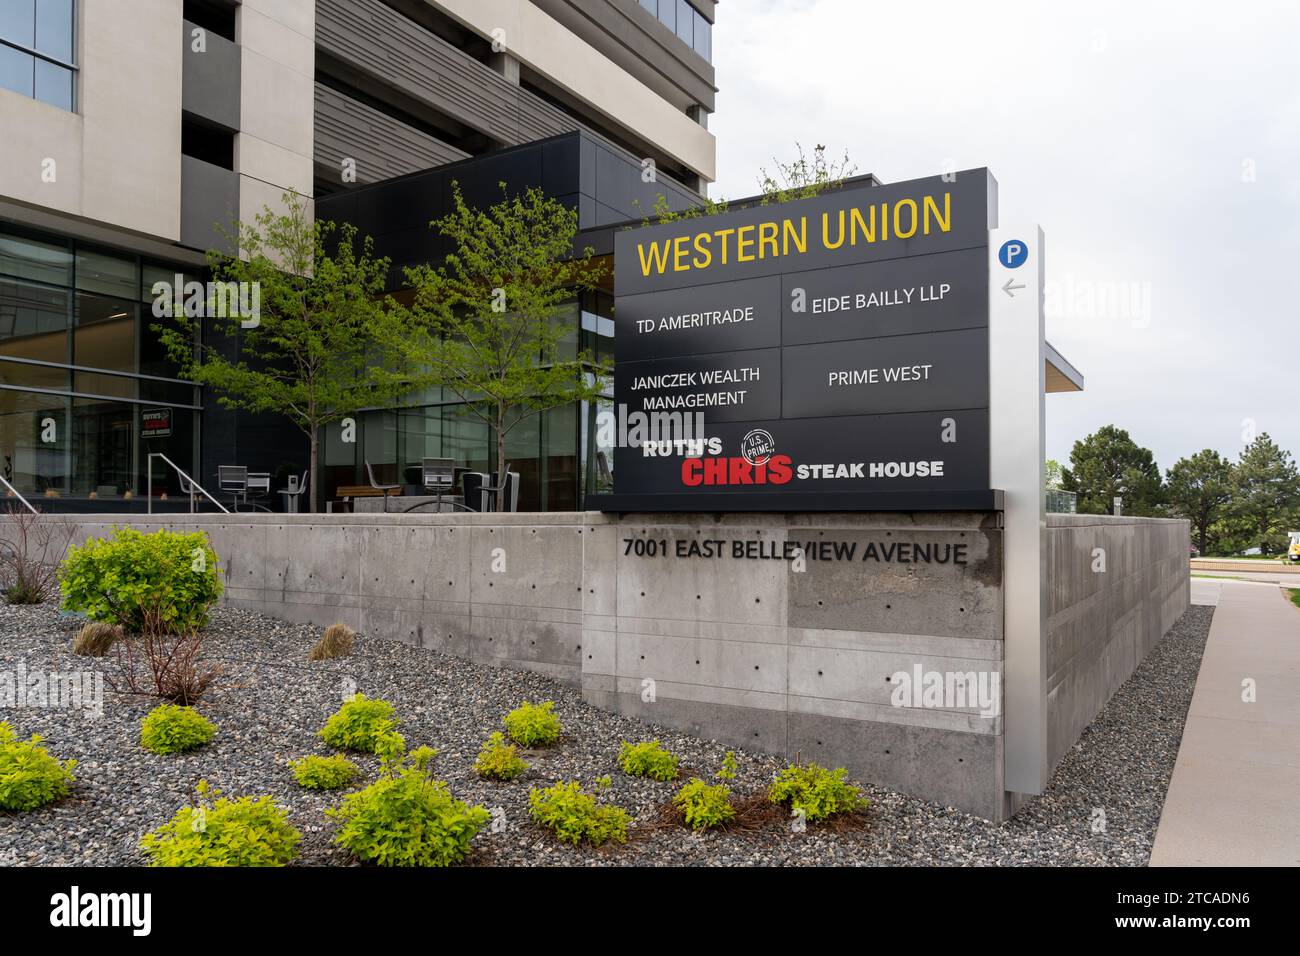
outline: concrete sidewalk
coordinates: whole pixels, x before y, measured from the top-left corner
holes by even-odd
[[[1150,861],[1151,866],[1212,865],[1300,865],[1300,611],[1291,605],[1280,588],[1224,580],[1220,586],[1217,607]],[[1254,680],[1255,702],[1244,702],[1243,680]]]

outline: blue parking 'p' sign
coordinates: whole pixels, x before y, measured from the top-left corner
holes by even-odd
[[[1027,244],[1020,240],[1008,240],[999,249],[998,256],[1000,263],[1006,268],[1018,268],[1026,261],[1028,254]]]

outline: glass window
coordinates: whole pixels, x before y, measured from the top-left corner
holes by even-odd
[[[669,29],[675,31],[677,18],[676,15],[677,7],[674,0],[660,0],[658,10],[658,16],[661,22],[665,24]]]
[[[79,293],[76,297],[76,310],[74,340],[73,363],[85,366],[127,372],[137,372],[136,355],[136,311],[138,307],[134,301],[119,298]]]
[[[78,249],[76,260],[76,285],[79,290],[100,293],[133,301],[138,301],[140,287],[138,266],[134,259]]]
[[[35,48],[36,22],[34,0],[4,0],[0,5],[0,39],[7,40],[14,44],[30,48]]]
[[[73,62],[73,0],[36,0],[35,17],[35,40],[34,47],[37,51],[46,55],[69,63]]]
[[[67,490],[69,466],[68,399],[37,393],[0,389],[0,465],[6,478],[24,494],[57,493]]]
[[[74,391],[86,394],[130,399],[138,398],[139,379],[93,372],[76,372],[74,376]]]
[[[0,275],[12,276],[65,287],[71,286],[73,256],[66,245],[36,241],[9,235],[0,234]]]
[[[657,0],[640,0],[641,5],[653,15],[657,15]]]
[[[692,44],[693,20],[695,12],[687,0],[676,0],[677,12],[676,33],[688,46]]]
[[[712,24],[697,11],[694,11],[693,49],[707,60],[711,60],[711,38]]]
[[[63,391],[67,391],[69,387],[69,374],[66,368],[12,361],[0,360],[0,386],[14,386],[22,388],[36,388]]]
[[[86,399],[75,399],[72,418],[72,493],[83,497],[93,493],[97,498],[120,498],[134,486],[137,418],[137,408],[134,404]]]
[[[31,98],[34,91],[34,56],[5,45],[0,44],[0,87]]]
[[[38,100],[63,110],[71,112],[73,103],[73,71],[37,58],[35,65],[34,97]]]
[[[0,278],[0,356],[63,363],[68,361],[67,338],[69,303],[69,292],[13,279]]]

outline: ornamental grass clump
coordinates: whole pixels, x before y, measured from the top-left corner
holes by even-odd
[[[93,621],[83,626],[73,640],[72,652],[79,656],[104,657],[115,644],[123,639],[124,633],[121,626]]]
[[[40,735],[33,735],[28,741],[19,740],[11,724],[0,720],[0,811],[30,811],[67,796],[75,779],[73,772],[77,764],[76,760],[61,762],[52,756],[40,745],[43,739]]]
[[[775,804],[788,804],[792,810],[802,812],[808,821],[817,822],[838,814],[854,812],[865,808],[870,803],[859,788],[847,782],[847,771],[843,768],[830,770],[814,763],[800,765],[791,765],[781,771],[769,789],[769,800]]]
[[[619,758],[623,772],[632,776],[639,776],[661,781],[670,781],[678,776],[678,758],[662,748],[658,739],[635,744],[625,741],[621,744]]]
[[[399,722],[392,704],[384,700],[367,698],[363,693],[357,693],[343,704],[337,712],[330,716],[318,734],[329,745],[343,750],[375,754],[386,748],[391,749],[393,745],[392,737],[405,749],[405,743],[395,729]]]
[[[596,847],[611,841],[625,843],[630,819],[628,812],[619,807],[600,803],[596,796],[583,790],[578,781],[557,783],[546,789],[533,788],[529,793],[530,817],[543,828],[550,830],[559,841],[576,845],[585,840]],[[595,780],[597,790],[605,790],[610,784],[609,777]]]
[[[327,790],[338,789],[350,783],[360,775],[360,771],[356,764],[343,755],[332,755],[327,757],[310,755],[289,763],[298,784],[307,789]]]
[[[553,744],[560,738],[562,727],[560,720],[553,712],[554,704],[551,700],[535,705],[526,700],[520,706],[503,717],[507,733],[512,740],[525,747],[542,746]]]
[[[160,755],[170,755],[190,751],[210,742],[218,727],[191,708],[170,704],[162,704],[152,710],[145,718],[141,726],[141,744],[145,749]]]
[[[499,730],[492,733],[482,746],[475,761],[474,770],[479,776],[489,779],[508,781],[515,779],[528,770],[529,764],[518,756],[517,749],[514,745],[506,743],[505,737]]]
[[[178,867],[277,867],[286,865],[295,857],[301,835],[288,821],[285,811],[274,803],[270,795],[257,798],[246,796],[233,801],[224,798],[204,780],[197,785],[198,805],[182,807],[169,822],[143,836],[139,846],[153,866]],[[209,795],[216,799],[210,807],[204,802]]]
[[[320,640],[314,645],[309,654],[309,661],[318,661],[338,658],[350,655],[352,650],[355,637],[355,633],[348,625],[341,623],[335,623],[326,628]]]
[[[360,860],[382,866],[448,866],[462,861],[468,855],[472,839],[492,818],[488,810],[454,799],[446,782],[432,779],[431,765],[437,752],[426,746],[407,753],[395,751],[385,756],[380,778],[373,784],[346,797],[340,807],[327,810],[327,815],[342,822],[335,841]]]

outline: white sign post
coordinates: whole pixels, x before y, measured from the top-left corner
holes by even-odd
[[[1044,236],[1037,224],[1003,226],[990,231],[989,256],[990,451],[990,486],[1004,492],[1003,552],[1004,556],[1004,788],[1010,792],[1041,794],[1047,779],[1047,751],[1045,634],[1047,613],[1044,463],[1045,459]]]

